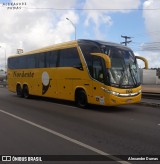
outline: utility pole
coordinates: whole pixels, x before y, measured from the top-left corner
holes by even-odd
[[[121,42],[121,44],[125,44],[126,47],[128,43],[132,42],[132,40],[128,40],[130,41],[127,40],[132,38],[133,37],[123,36],[122,35],[120,36],[126,40],[123,42]]]

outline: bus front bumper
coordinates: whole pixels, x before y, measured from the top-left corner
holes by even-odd
[[[139,103],[141,100],[141,93],[139,93],[135,95],[122,96],[118,96],[110,94],[106,94],[105,98],[106,97],[107,98],[105,103],[107,107],[108,106],[115,106],[119,105],[130,104]]]

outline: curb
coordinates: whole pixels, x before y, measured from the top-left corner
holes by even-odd
[[[153,107],[158,108],[160,108],[160,104],[156,103],[152,103],[144,102],[139,102],[141,103],[137,103],[140,105]]]

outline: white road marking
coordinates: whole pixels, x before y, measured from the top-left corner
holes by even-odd
[[[22,118],[20,117],[5,111],[0,109],[0,112],[10,116],[21,121],[31,125],[38,128],[50,133],[64,139],[80,146],[90,150],[100,155],[104,155],[105,157],[105,155],[109,158],[119,163],[124,164],[130,164],[129,162],[125,161],[124,161],[121,159],[111,155],[98,149],[86,144],[75,139],[71,138],[67,136],[52,130],[40,125],[30,121]]]
[[[78,109],[78,107],[69,105],[68,105],[61,104],[53,103],[60,106],[69,107],[74,109]]]

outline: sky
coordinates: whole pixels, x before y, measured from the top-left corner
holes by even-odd
[[[58,43],[74,40],[76,35],[76,39],[88,39],[108,41],[118,43],[125,42],[121,35],[131,37],[132,42],[126,45],[131,48],[136,55],[145,57],[149,63],[149,68],[156,68],[160,67],[160,20],[159,22],[160,14],[160,0],[64,0],[0,0],[0,69],[4,69],[5,65],[5,59],[6,58],[17,53],[17,49],[23,49],[24,52],[51,45]],[[142,62],[138,62],[141,69],[145,66]],[[13,9],[13,7],[17,7],[19,9]],[[15,5],[11,7],[11,3]],[[17,4],[21,3],[21,5],[16,5]],[[69,17],[69,20],[65,19]]]

